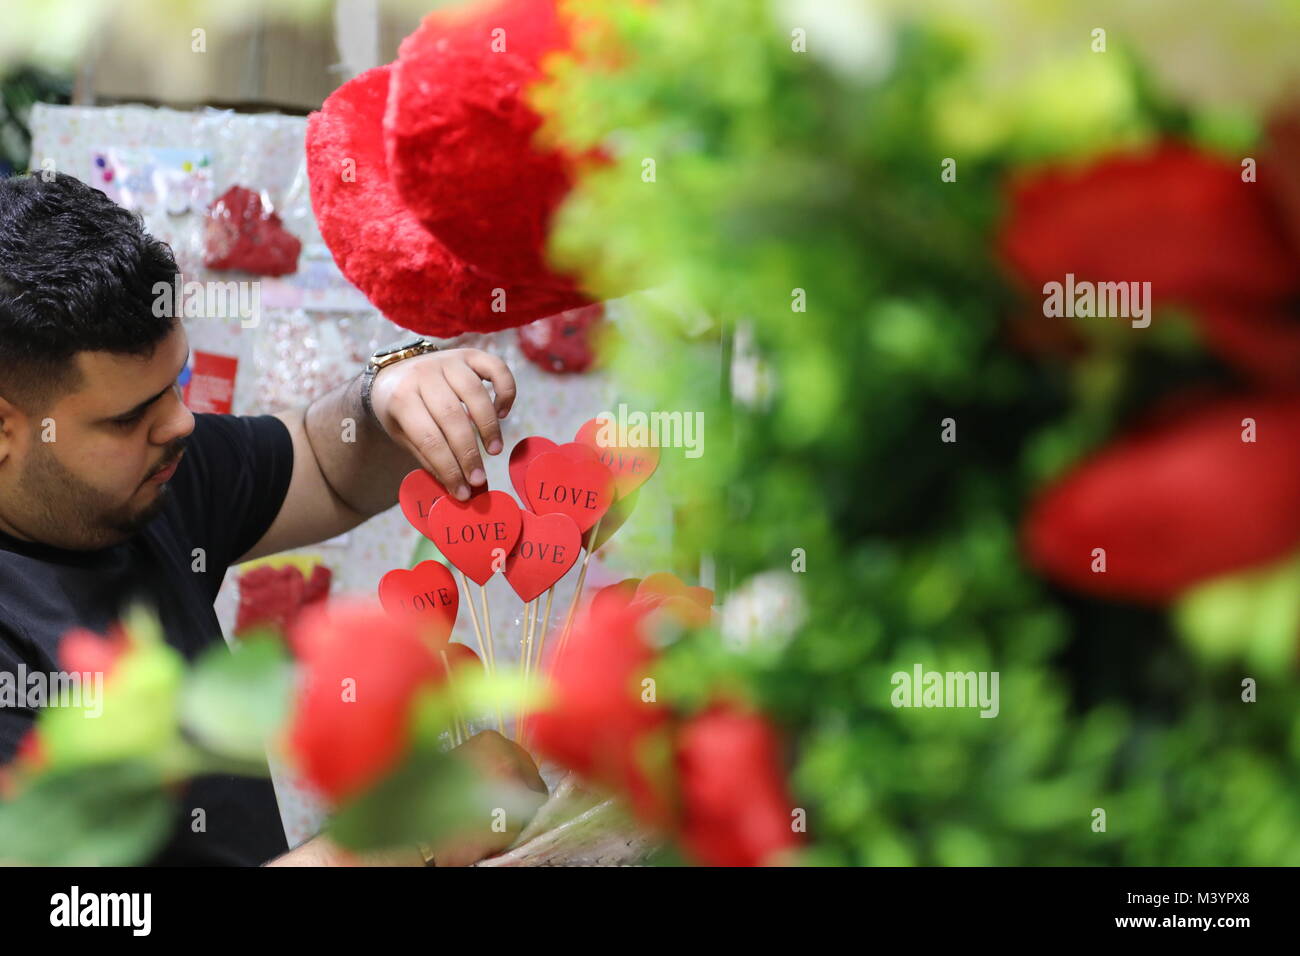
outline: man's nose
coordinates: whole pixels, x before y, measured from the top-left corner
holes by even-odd
[[[177,384],[165,398],[167,412],[165,416],[154,429],[150,437],[153,444],[167,445],[190,435],[193,431],[195,422],[193,414],[181,400],[181,387]]]

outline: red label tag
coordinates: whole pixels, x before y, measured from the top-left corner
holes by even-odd
[[[237,373],[238,359],[234,357],[194,350],[192,358],[192,370],[189,380],[182,389],[182,400],[191,411],[201,413],[231,414],[233,391]]]

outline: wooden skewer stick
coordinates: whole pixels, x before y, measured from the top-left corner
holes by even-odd
[[[483,615],[483,622],[490,665],[490,673],[495,675],[496,671],[494,649],[494,642],[488,600],[485,585],[480,585],[480,591]],[[498,730],[504,737],[505,733],[503,715],[499,702],[497,706]]]
[[[469,607],[481,661],[488,675],[492,673],[489,663],[489,659],[485,651],[482,633],[479,622],[478,616],[465,574],[457,569],[465,594],[465,600]]]
[[[459,712],[459,702],[453,710],[452,738],[455,746],[460,746],[462,742]],[[448,686],[452,688],[455,697],[455,686],[452,671],[446,651],[441,649],[439,652],[444,666]]]
[[[593,548],[585,552],[574,594],[566,618],[559,645],[556,652],[557,659],[563,654],[568,641],[575,613],[582,594],[589,562]],[[593,525],[591,540],[594,546],[603,516]]]
[[[544,609],[541,615],[540,624],[541,632],[537,644],[537,650],[530,664],[531,671],[535,673],[541,670],[545,641],[550,629],[549,625],[553,598],[555,589],[554,585],[548,590]]]
[[[519,664],[520,675],[526,680],[528,673],[528,657],[531,647],[531,617],[537,603],[535,599],[524,603],[521,621],[521,630]],[[515,740],[519,742],[522,729],[523,705],[521,700],[518,711],[515,729]]]

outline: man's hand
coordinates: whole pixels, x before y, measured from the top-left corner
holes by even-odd
[[[495,731],[488,730],[475,735],[451,753],[466,761],[481,775],[520,784],[538,794],[536,806],[541,807],[548,795],[547,787],[532,759],[524,749]],[[464,836],[434,848],[434,858],[437,866],[467,866],[508,849],[527,823],[527,819],[507,820],[506,832],[494,832],[486,820],[481,833]]]
[[[471,486],[482,486],[486,480],[475,431],[490,455],[499,454],[503,447],[499,419],[505,417],[516,397],[516,385],[512,374],[503,360],[478,349],[464,348],[408,358],[378,371],[371,387],[371,404],[381,425],[392,440],[409,451],[456,499],[467,500]],[[491,382],[496,401],[489,393],[484,381]]]

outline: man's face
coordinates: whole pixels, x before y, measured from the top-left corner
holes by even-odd
[[[70,549],[92,549],[116,544],[137,532],[159,513],[166,501],[167,484],[195,422],[181,400],[177,380],[188,358],[188,343],[180,322],[148,358],[84,351],[74,356],[84,380],[76,391],[63,396],[38,419],[31,420],[27,444],[14,443],[4,471],[17,476],[15,489],[6,476],[4,522],[27,538]]]

